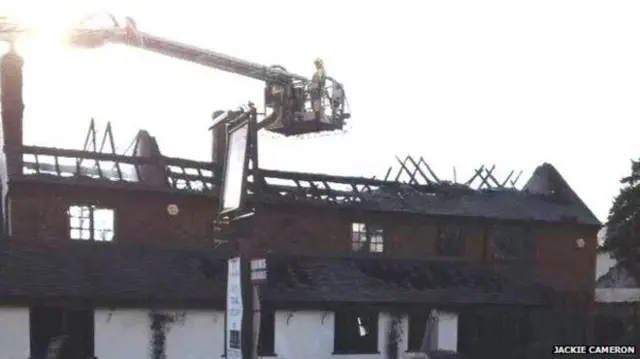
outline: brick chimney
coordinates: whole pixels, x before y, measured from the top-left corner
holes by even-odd
[[[138,171],[139,177],[139,181],[146,184],[154,186],[164,187],[168,186],[165,167],[162,161],[162,155],[155,137],[151,136],[147,130],[140,130],[136,136],[137,142],[135,148],[134,156],[146,158],[152,161],[151,163],[140,165]]]
[[[23,94],[23,67],[24,61],[22,57],[17,53],[12,45],[10,50],[0,60],[0,83],[1,99],[0,97],[2,120],[2,148],[6,157],[7,170],[9,177],[20,175],[22,171],[22,157],[21,153],[23,144],[23,113],[24,109]]]

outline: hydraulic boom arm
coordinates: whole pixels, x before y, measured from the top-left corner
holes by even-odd
[[[123,44],[140,48],[175,58],[193,62],[205,66],[271,83],[289,83],[293,81],[299,81],[306,84],[310,82],[308,78],[288,72],[279,68],[266,66],[212,51],[170,40],[138,31],[134,21],[127,17],[125,26],[120,26],[113,17],[114,23],[113,28],[93,29],[86,29],[80,28],[75,30],[72,35],[72,42],[77,45],[93,46],[100,45],[99,41]]]
[[[138,31],[135,23],[130,17],[121,25],[112,14],[107,14],[113,25],[95,28],[87,25],[87,19],[72,30],[69,35],[71,44],[78,47],[93,48],[111,43],[128,45],[183,60],[262,81],[266,83],[264,96],[265,116],[264,121],[267,130],[290,136],[318,132],[339,130],[343,128],[344,120],[349,118],[344,88],[341,84],[325,74],[324,66],[320,58],[315,61],[316,71],[311,79],[287,71],[280,66],[266,66],[216,52],[170,40]],[[36,29],[17,29],[9,28],[9,34],[1,38],[11,41],[22,31],[30,32]],[[0,20],[0,26],[5,24]]]
[[[345,111],[346,104],[343,86],[325,74],[322,60],[316,59],[316,72],[311,80],[305,77],[291,73],[279,66],[269,67],[212,51],[166,39],[138,31],[135,22],[130,18],[126,19],[124,26],[120,25],[113,16],[109,15],[113,23],[112,27],[93,29],[82,25],[71,33],[71,43],[77,46],[93,48],[109,43],[123,44],[140,48],[179,59],[266,82],[265,93],[265,107],[273,110],[269,116],[269,130],[281,133],[287,136],[315,132],[330,131],[342,128],[345,119],[349,118],[349,114]]]

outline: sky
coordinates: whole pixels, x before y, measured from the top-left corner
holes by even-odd
[[[278,64],[293,72],[311,77],[315,57],[323,58],[328,74],[345,85],[352,115],[345,132],[298,138],[284,138],[267,133],[260,136],[260,161],[263,168],[364,176],[383,175],[398,155],[423,156],[441,178],[452,179],[454,166],[460,181],[482,164],[496,165],[500,177],[513,170],[524,170],[520,186],[537,165],[551,162],[603,222],[619,186],[619,180],[629,172],[630,160],[640,156],[640,1],[492,1],[362,1],[256,0],[213,1],[75,0],[4,0],[0,9],[43,28],[57,28],[89,13],[106,10],[120,16],[132,16],[141,31],[267,65]],[[138,129],[146,129],[157,138],[164,155],[207,161],[211,157],[209,127],[214,110],[234,108],[249,101],[261,104],[263,83],[140,50],[115,45],[91,51],[66,49],[54,40],[34,37],[18,47],[25,57],[25,143],[72,148],[81,147],[92,116],[102,128],[110,120],[120,150],[129,145]]]

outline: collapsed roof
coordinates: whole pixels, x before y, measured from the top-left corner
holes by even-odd
[[[407,181],[340,176],[259,169],[250,173],[247,191],[250,199],[261,202],[335,206],[374,211],[409,213],[436,216],[452,216],[566,223],[601,226],[599,221],[551,164],[546,163],[538,167],[522,189],[508,188],[502,184],[490,186],[486,180],[491,177],[490,171],[483,179],[484,186],[473,188],[467,185],[433,180],[421,183],[414,180]],[[141,131],[141,146],[133,156],[87,151],[68,150],[31,146],[23,146],[23,176],[12,181],[45,181],[49,183],[64,183],[190,193],[211,196],[218,196],[222,176],[220,167],[211,163],[161,156],[154,138]],[[418,166],[413,173],[420,173]]]

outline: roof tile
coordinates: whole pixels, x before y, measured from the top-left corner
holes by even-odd
[[[226,259],[206,250],[172,249],[125,245],[117,243],[85,243],[69,242],[58,244],[29,240],[3,239],[0,243],[0,298],[69,298],[121,300],[142,299],[171,301],[175,303],[187,303],[191,301],[223,303],[226,295]],[[265,300],[324,303],[329,302],[406,303],[534,303],[539,301],[539,291],[510,284],[503,279],[470,263],[456,260],[402,260],[385,258],[280,256],[272,255],[267,258],[268,282],[261,292]]]

